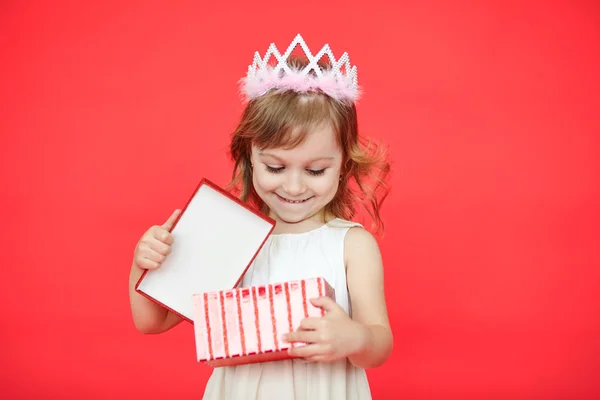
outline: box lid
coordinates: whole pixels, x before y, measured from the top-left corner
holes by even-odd
[[[193,294],[229,289],[236,287],[275,227],[275,221],[250,207],[207,179],[202,179],[171,230],[174,240],[170,253],[166,258],[161,267],[155,270],[145,270],[136,285],[136,290],[143,295],[191,322],[193,321]]]

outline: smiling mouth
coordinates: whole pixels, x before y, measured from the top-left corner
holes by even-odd
[[[293,204],[300,204],[305,202],[311,199],[312,197],[300,200],[293,200],[287,199],[277,194],[277,197],[281,200],[286,203]]]

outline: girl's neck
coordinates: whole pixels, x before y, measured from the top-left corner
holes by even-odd
[[[282,220],[276,215],[270,213],[271,218],[275,219],[276,225],[273,231],[273,234],[296,234],[308,232],[317,229],[335,218],[336,217],[322,211],[304,220],[298,222],[292,223]]]

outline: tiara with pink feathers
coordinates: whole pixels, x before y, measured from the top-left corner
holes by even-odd
[[[273,42],[262,59],[259,53],[255,51],[253,63],[248,68],[247,76],[241,79],[241,90],[248,101],[263,95],[272,89],[283,91],[291,90],[300,93],[315,91],[320,91],[336,100],[344,102],[354,102],[360,97],[360,91],[357,80],[357,66],[350,66],[349,55],[345,51],[337,61],[328,44],[324,45],[319,52],[313,56],[301,35],[298,34],[282,56]],[[305,67],[298,69],[289,65],[288,60],[292,52],[299,44],[308,59],[308,63]],[[318,63],[326,54],[329,59],[331,67],[323,70]],[[277,62],[276,66],[269,65],[271,56],[275,58]]]

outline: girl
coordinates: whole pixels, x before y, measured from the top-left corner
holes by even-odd
[[[350,221],[355,216],[354,203],[364,204],[378,229],[382,227],[378,209],[386,195],[385,180],[389,167],[381,151],[363,143],[358,134],[355,103],[358,93],[355,68],[350,68],[347,53],[335,61],[327,44],[314,58],[299,35],[282,56],[272,44],[263,61],[257,54],[241,87],[249,101],[231,141],[230,150],[235,166],[230,189],[237,191],[240,198],[271,216],[277,222],[273,232],[244,276],[241,285],[246,286],[323,276],[335,289],[336,301],[327,297],[312,299],[313,304],[328,312],[322,319],[306,318],[297,331],[284,336],[283,340],[308,343],[290,350],[293,359],[256,364],[216,368],[206,386],[204,399],[371,399],[365,369],[380,366],[389,357],[393,342],[384,295],[382,259],[375,238],[358,223]],[[173,240],[169,232],[180,211],[176,210],[165,224],[148,229],[136,246],[129,284],[132,315],[136,328],[144,333],[161,333],[180,323],[180,318],[135,292],[134,287],[144,269],[158,268],[168,254]],[[307,59],[291,59],[290,53],[298,43],[304,49]],[[272,52],[280,62],[274,67],[265,63]],[[322,53],[329,55],[330,64],[319,63]]]

